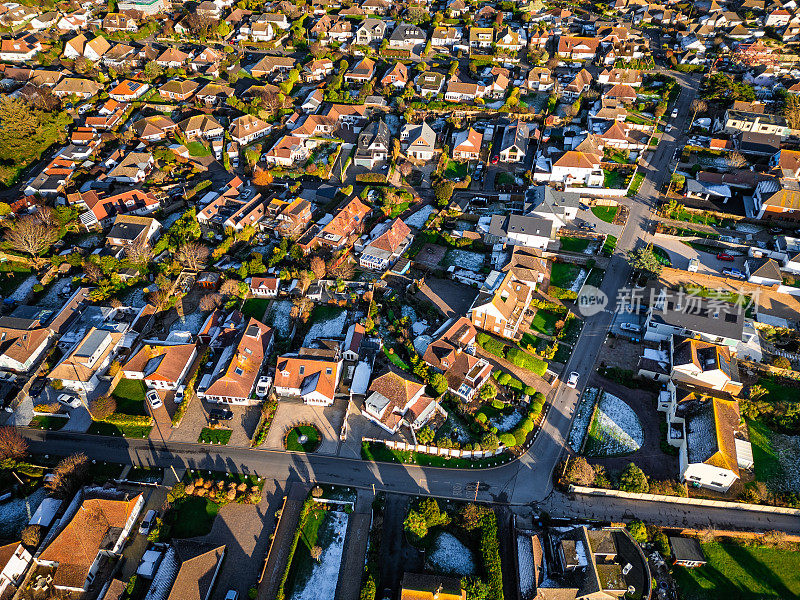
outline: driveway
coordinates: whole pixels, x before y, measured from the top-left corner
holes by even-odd
[[[260,416],[260,405],[249,406],[229,405],[216,404],[203,401],[198,398],[193,398],[178,428],[174,429],[169,437],[163,429],[164,437],[174,441],[196,443],[203,428],[208,427],[210,423],[208,413],[211,408],[227,408],[233,412],[233,418],[223,424],[233,430],[228,446],[250,447],[250,441],[256,430]]]
[[[722,276],[722,271],[728,269],[737,269],[744,273],[745,255],[735,256],[733,261],[723,261],[718,259],[715,253],[698,250],[677,239],[658,236],[653,239],[654,245],[666,250],[674,268],[687,271],[690,260],[695,259],[699,261],[698,273],[703,273]]]
[[[347,419],[348,427],[348,432],[346,441],[341,444],[337,455],[343,457],[361,459],[361,442],[362,438],[367,438],[411,442],[410,436],[407,432],[407,428],[400,428],[397,434],[391,434],[362,415],[358,407],[355,402],[351,402]]]
[[[427,277],[421,286],[418,293],[427,300],[431,302],[448,318],[457,315],[464,315],[470,307],[478,293],[476,289],[466,285],[455,282],[451,280],[432,277]]]
[[[347,405],[348,399],[342,396],[336,399],[333,405],[326,407],[305,405],[302,400],[292,398],[280,399],[278,407],[267,437],[261,448],[276,450],[285,450],[283,440],[286,432],[296,425],[308,423],[314,424],[320,431],[322,435],[322,442],[316,453],[332,455],[337,455],[339,448],[339,437],[342,426]]]

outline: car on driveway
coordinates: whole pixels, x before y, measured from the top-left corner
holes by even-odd
[[[155,521],[157,515],[157,511],[152,509],[147,512],[140,525],[139,530],[140,535],[148,535]]]
[[[231,420],[233,417],[233,413],[230,409],[220,408],[213,408],[209,410],[209,415],[212,419],[219,420]]]
[[[176,404],[180,404],[184,399],[186,386],[184,385],[180,385],[177,389],[175,394],[174,397],[174,401]]]
[[[146,392],[146,397],[152,409],[157,409],[164,405],[156,390],[150,390]]]
[[[725,252],[721,252],[717,254],[717,259],[723,261],[730,262],[734,261],[734,256]]]
[[[624,331],[632,332],[637,333],[641,333],[642,327],[636,324],[628,322],[623,322],[625,323],[620,324],[620,329]]]
[[[79,398],[64,393],[59,395],[56,399],[59,403],[72,408],[77,408],[81,406],[81,402]]]
[[[258,381],[255,391],[257,397],[262,398],[267,394],[271,386],[272,381],[271,377],[267,376],[261,376]]]
[[[579,373],[577,372],[571,372],[566,382],[567,387],[574,389],[578,386],[577,385],[579,377]]]
[[[745,279],[746,275],[737,269],[727,269],[722,271],[724,275],[738,279]]]
[[[496,155],[491,158],[491,164],[494,165],[498,164],[499,160],[499,155]]]

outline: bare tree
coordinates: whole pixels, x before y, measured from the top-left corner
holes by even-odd
[[[221,286],[220,291],[223,296],[231,296],[238,295],[240,291],[239,282],[231,279],[227,279]]]
[[[84,277],[88,280],[92,282],[97,283],[102,277],[102,270],[99,265],[93,262],[87,260],[83,263],[83,267]]]
[[[207,294],[200,299],[199,306],[200,310],[204,312],[209,312],[214,310],[219,307],[222,303],[222,295],[215,293]]]
[[[705,113],[707,110],[707,106],[706,102],[700,99],[696,99],[692,101],[692,102],[690,107],[693,113]]]
[[[43,527],[37,524],[27,526],[22,530],[20,540],[27,548],[37,548],[42,538]]]
[[[20,460],[26,456],[28,451],[28,445],[26,440],[19,434],[15,428],[11,427],[2,427],[0,430],[0,461],[16,461]]]
[[[739,151],[735,151],[729,153],[725,158],[726,164],[731,168],[741,168],[749,164],[749,162]]]
[[[326,268],[324,260],[320,256],[316,256],[311,259],[310,267],[317,279],[324,279],[326,272]]]
[[[153,256],[153,251],[147,240],[139,240],[130,245],[125,248],[125,253],[128,260],[137,264],[149,262]]]
[[[25,216],[15,221],[6,229],[5,240],[11,248],[30,255],[34,259],[51,247],[59,238],[57,227],[45,223],[38,214]]]
[[[210,253],[207,247],[199,243],[193,242],[189,242],[182,245],[179,249],[176,255],[177,260],[187,269],[196,270],[200,270],[204,268],[207,262]]]
[[[89,460],[86,455],[82,453],[78,453],[69,456],[63,459],[56,467],[53,472],[53,478],[49,481],[45,483],[45,487],[50,490],[53,496],[60,499],[67,499],[72,498],[75,494],[89,479]]]

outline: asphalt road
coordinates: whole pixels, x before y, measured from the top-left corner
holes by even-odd
[[[780,529],[800,532],[800,519],[751,511],[697,507],[687,508],[668,503],[633,501],[612,498],[584,497],[572,498],[553,490],[551,474],[566,450],[566,441],[580,391],[588,380],[611,324],[618,291],[625,286],[631,274],[624,253],[646,243],[658,189],[669,172],[669,164],[683,127],[665,135],[643,169],[646,177],[630,208],[630,216],[600,288],[609,299],[605,310],[586,318],[583,331],[564,373],[579,372],[578,391],[560,384],[551,395],[551,405],[541,430],[530,450],[518,460],[504,465],[478,470],[432,468],[388,463],[375,463],[338,457],[170,442],[166,445],[150,440],[107,438],[70,433],[26,430],[32,452],[63,455],[82,450],[92,459],[166,467],[252,473],[271,479],[283,490],[292,481],[312,481],[412,494],[422,494],[455,499],[474,499],[516,505],[532,505],[545,509],[553,516],[589,518],[615,521],[636,516],[657,523],[680,526]],[[685,123],[690,117],[690,105],[697,91],[699,77],[679,76],[682,91],[677,103],[679,114],[675,124]]]

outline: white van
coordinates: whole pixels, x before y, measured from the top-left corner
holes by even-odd
[[[697,272],[699,268],[700,263],[698,259],[695,258],[690,260],[689,265],[687,269],[690,272]]]

